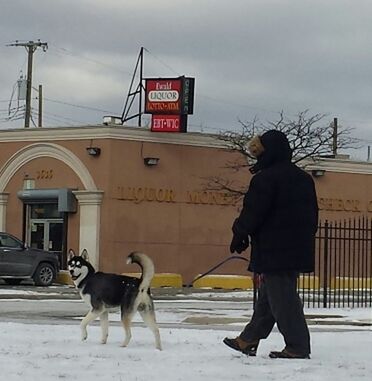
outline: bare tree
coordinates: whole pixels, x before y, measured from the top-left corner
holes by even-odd
[[[273,129],[281,131],[286,134],[293,150],[293,161],[297,163],[306,159],[315,161],[322,157],[329,157],[332,155],[334,130],[333,123],[325,123],[326,114],[321,114],[309,115],[307,110],[301,112],[293,119],[287,118],[282,111],[277,120],[263,123],[256,118],[248,122],[239,121],[242,127],[241,131],[229,131],[223,132],[217,137],[221,140],[225,142],[227,147],[233,152],[242,154],[226,164],[226,168],[236,172],[243,170],[254,164],[254,159],[249,153],[247,149],[247,143],[251,140],[254,135],[261,134],[269,130]],[[232,197],[239,199],[246,191],[246,185],[243,186],[221,177],[208,178],[208,190],[214,190],[223,191],[227,193]],[[357,148],[358,139],[351,137],[352,128],[347,127],[338,126],[337,133],[337,149],[353,148]]]

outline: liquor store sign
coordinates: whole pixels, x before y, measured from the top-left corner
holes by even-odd
[[[146,79],[145,94],[145,113],[152,114],[151,130],[158,132],[187,132],[187,115],[193,114],[194,94],[194,78],[183,77],[173,78]]]
[[[160,115],[154,114],[152,117],[151,129],[152,131],[175,132],[180,132],[182,127],[182,115]]]
[[[172,79],[166,80],[158,79],[146,79],[146,96],[145,113],[156,114],[180,114],[181,109],[182,89],[182,84],[181,79]]]

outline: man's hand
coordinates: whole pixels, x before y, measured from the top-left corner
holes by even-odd
[[[230,251],[232,255],[236,251],[239,255],[249,247],[249,241],[248,237],[244,238],[238,235],[234,234],[230,245]]]

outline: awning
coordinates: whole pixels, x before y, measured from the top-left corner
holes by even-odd
[[[17,197],[27,204],[49,202],[54,201],[58,203],[58,212],[76,212],[77,208],[77,204],[76,199],[73,193],[72,194],[73,189],[65,188],[58,189],[26,189],[17,192]]]

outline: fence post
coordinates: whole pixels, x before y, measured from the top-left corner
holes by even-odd
[[[329,230],[329,224],[327,219],[324,226],[325,228],[324,233],[325,231],[324,240],[324,255],[323,274],[323,307],[327,309],[328,288],[328,250]]]
[[[253,294],[253,307],[255,308],[258,296],[258,295],[260,284],[259,285],[261,278],[260,280],[260,275],[256,273],[253,273],[253,285],[254,289]]]

